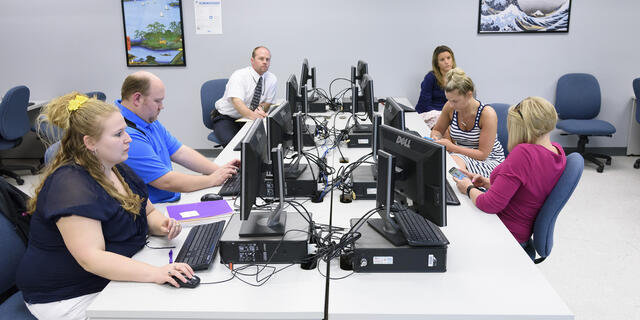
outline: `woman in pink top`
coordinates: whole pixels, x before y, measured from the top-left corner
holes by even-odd
[[[461,180],[454,178],[459,190],[468,195],[476,206],[484,212],[497,214],[501,220],[520,244],[526,243],[531,236],[535,219],[544,202],[563,172],[566,164],[566,157],[564,151],[560,145],[550,141],[550,133],[555,127],[557,120],[557,114],[553,105],[545,99],[538,97],[529,97],[510,109],[507,118],[509,156],[493,170],[489,179],[463,170],[467,177]],[[488,190],[483,192],[480,188]]]

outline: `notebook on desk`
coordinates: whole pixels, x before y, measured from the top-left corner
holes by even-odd
[[[173,218],[182,224],[198,224],[206,222],[214,218],[233,213],[233,209],[231,208],[226,200],[218,200],[214,201],[209,201],[185,204],[171,205],[167,206],[167,212],[170,218]]]

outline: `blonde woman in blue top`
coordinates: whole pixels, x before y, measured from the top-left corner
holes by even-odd
[[[28,246],[18,269],[16,282],[31,313],[41,319],[85,319],[85,309],[110,280],[163,283],[179,287],[172,275],[183,281],[193,276],[193,270],[186,264],[179,262],[156,267],[130,258],[145,246],[147,235],[164,236],[171,240],[180,233],[181,227],[176,221],[165,217],[149,201],[145,184],[131,169],[122,163],[127,157],[131,139],[125,130],[126,124],[117,107],[75,92],[53,100],[43,111],[44,120],[65,129],[58,153],[45,170],[43,181],[35,190],[35,195],[28,204],[28,210],[32,215]]]
[[[451,154],[458,167],[489,178],[492,170],[504,160],[503,148],[497,138],[497,126],[498,120],[496,112],[492,107],[483,104],[474,97],[475,88],[473,82],[461,68],[454,68],[446,74],[447,83],[444,88],[448,101],[444,106],[439,118],[431,133],[431,137],[438,143],[444,145]],[[443,133],[449,129],[450,138],[443,138]]]

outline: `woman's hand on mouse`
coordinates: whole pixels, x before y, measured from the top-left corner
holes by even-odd
[[[169,283],[175,287],[181,287],[172,276],[174,276],[184,283],[186,282],[194,276],[194,271],[188,264],[184,263],[172,263],[161,267],[157,267],[157,271],[154,275],[154,279],[153,282],[160,284]]]

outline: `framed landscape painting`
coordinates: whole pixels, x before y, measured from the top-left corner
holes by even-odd
[[[480,0],[478,20],[478,33],[533,33],[556,32],[567,33],[569,29],[569,23],[571,0]]]
[[[127,66],[186,66],[184,47],[184,36],[182,20],[181,0],[122,0],[122,6]]]

